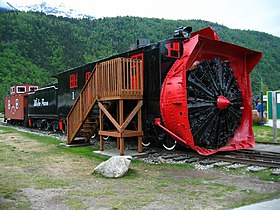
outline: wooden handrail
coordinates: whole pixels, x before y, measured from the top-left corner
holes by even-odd
[[[103,98],[124,97],[139,97],[143,96],[143,74],[142,69],[141,60],[138,60],[126,58],[118,58],[111,60],[98,64],[97,69],[97,74],[98,88],[97,86],[98,92],[98,98]]]
[[[96,72],[96,66],[90,75],[88,80],[85,84],[78,97],[72,107],[67,117],[67,144],[71,144],[72,141],[79,130],[81,126],[86,119],[87,116],[91,109],[93,104],[96,99],[96,77],[94,76]]]
[[[128,58],[117,58],[97,64],[91,74],[88,80],[85,84],[74,104],[67,117],[67,144],[71,144],[76,135],[87,118],[92,108],[96,101],[102,99],[111,100],[119,98],[134,99],[138,99],[142,98],[143,94],[143,76],[141,60],[137,60]]]

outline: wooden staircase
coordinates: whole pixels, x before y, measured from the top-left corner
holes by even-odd
[[[94,68],[88,80],[81,91],[79,96],[75,102],[67,117],[67,144],[79,143],[84,142],[89,142],[90,138],[96,131],[98,127],[99,123],[98,119],[91,119],[91,111],[97,103],[96,79],[96,68]],[[79,138],[75,140],[76,137],[81,137]]]
[[[93,134],[97,132],[99,126],[100,142],[100,147],[103,151],[103,146],[102,135],[105,135],[117,137],[118,143],[121,142],[120,148],[121,154],[125,153],[123,151],[124,137],[129,137],[138,136],[138,152],[142,151],[141,143],[143,134],[142,129],[141,112],[143,93],[143,84],[142,61],[128,58],[116,58],[96,65],[89,78],[79,95],[67,117],[67,144],[82,143],[88,142]],[[137,101],[137,105],[124,120],[123,102],[127,100],[133,100]],[[104,118],[104,114],[117,129],[110,131],[103,131]],[[138,116],[138,126],[137,130],[126,130],[127,125],[129,124],[134,116]],[[112,112],[117,113],[117,119],[114,119],[111,114],[109,108],[113,102],[118,102],[119,110]],[[98,109],[99,115],[94,111]]]

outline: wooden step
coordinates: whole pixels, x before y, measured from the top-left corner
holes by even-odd
[[[93,129],[89,128],[81,128],[78,133],[80,132],[83,133],[91,133]]]
[[[76,135],[76,137],[87,137],[89,133],[82,132],[78,132]]]

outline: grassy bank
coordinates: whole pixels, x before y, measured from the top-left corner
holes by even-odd
[[[255,141],[260,142],[273,142],[273,128],[268,126],[263,126],[255,125],[254,127],[253,125],[253,130],[255,138]],[[277,129],[277,135],[278,133],[277,142],[280,143],[280,129]]]

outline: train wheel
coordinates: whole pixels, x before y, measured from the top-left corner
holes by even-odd
[[[59,126],[58,121],[53,121],[52,124],[51,128],[52,127],[53,132],[57,132],[59,130]]]
[[[35,128],[41,129],[41,121],[40,120],[36,120],[35,123]]]
[[[166,150],[171,151],[175,149],[177,142],[177,141],[173,139],[170,135],[166,134],[165,136],[164,134],[162,145],[163,143],[163,146]]]
[[[195,145],[211,149],[216,149],[225,146],[229,140],[234,136],[234,131],[237,129],[241,122],[242,114],[242,95],[233,71],[230,67],[228,62],[222,61],[218,58],[215,59],[201,62],[195,69],[187,71],[188,116],[192,134],[194,139]]]
[[[151,136],[147,135],[144,135],[142,139],[142,145],[145,147],[147,147],[151,145]]]
[[[154,139],[156,138],[156,134],[154,130],[154,126],[152,122],[149,120],[147,120],[144,124],[143,128],[144,134],[142,141],[142,145],[145,147],[146,147],[150,146],[153,140]]]
[[[110,130],[110,127],[108,123],[104,123],[103,126],[103,130]],[[110,136],[102,136],[103,140],[107,141],[108,140],[110,139]]]
[[[48,131],[50,128],[50,123],[46,120],[42,120],[41,123],[41,127],[39,127],[43,130],[44,130]]]
[[[49,122],[47,122],[47,127],[44,129],[47,131],[51,130],[51,123]]]

